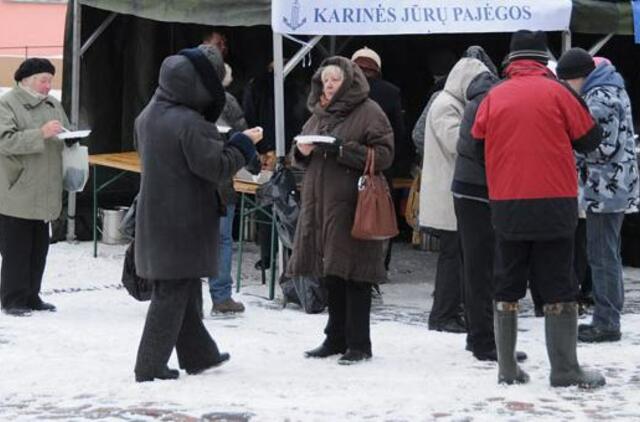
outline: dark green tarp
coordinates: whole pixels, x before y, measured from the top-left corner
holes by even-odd
[[[80,0],[81,4],[114,12],[131,15],[161,22],[192,23],[211,25],[238,26],[270,25],[270,18],[271,0]]]
[[[623,35],[633,35],[634,31],[633,26],[633,18],[630,1],[606,1],[584,0],[573,0],[573,10],[571,24],[571,30],[576,33],[597,34],[604,34],[613,33]]]
[[[115,0],[80,0],[81,4],[119,13],[132,15],[158,21],[167,22],[194,23],[212,25],[237,26],[270,25],[270,18],[271,0]],[[573,0],[573,10],[571,28],[573,32],[595,34],[614,33],[628,35],[633,35],[633,21],[631,8],[629,0],[619,1]]]

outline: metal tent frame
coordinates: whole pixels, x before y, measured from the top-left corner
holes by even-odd
[[[284,80],[287,76],[322,39],[323,35],[317,35],[306,41],[287,34],[273,32],[274,76],[274,84],[276,153],[278,157],[283,157],[286,153],[285,149]],[[112,11],[83,44],[81,39],[82,21],[82,6],[79,0],[72,0],[72,26],[73,35],[72,40],[71,101],[71,114],[70,119],[74,128],[78,128],[80,107],[80,70],[82,57],[93,44],[104,32],[119,14]],[[76,193],[69,193],[69,200],[67,214],[67,240],[71,242],[75,239]],[[296,42],[302,46],[287,63],[284,62],[283,49],[284,37]],[[589,50],[592,55],[596,54],[615,34],[611,33],[606,35]],[[564,31],[562,38],[562,52],[571,48],[571,31]],[[320,46],[329,56],[336,53],[336,36],[330,36],[330,46],[329,51]],[[350,36],[345,44],[351,40]]]

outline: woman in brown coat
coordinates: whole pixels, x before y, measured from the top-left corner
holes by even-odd
[[[357,185],[365,164],[368,146],[375,150],[375,171],[379,172],[389,167],[393,160],[393,133],[389,121],[379,106],[368,98],[369,86],[363,73],[354,63],[344,57],[333,57],[324,61],[313,77],[308,105],[313,114],[303,127],[303,134],[334,136],[337,141],[330,145],[320,144],[316,145],[298,144],[293,148],[293,161],[295,166],[306,170],[302,188],[302,208],[296,231],[293,252],[286,272],[291,276],[310,276],[323,278],[329,294],[328,301],[329,318],[325,329],[326,339],[320,346],[305,353],[307,357],[321,358],[337,354],[344,354],[339,361],[343,365],[371,358],[371,344],[369,332],[369,321],[372,285],[385,280],[383,241],[362,241],[350,236],[357,200]]]

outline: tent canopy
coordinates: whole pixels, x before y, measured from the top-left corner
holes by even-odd
[[[170,2],[162,0],[80,0],[81,4],[109,11],[136,16],[163,22],[195,23],[200,24],[234,26],[271,25],[271,0],[183,0]],[[631,7],[629,0],[619,1],[573,0],[573,11],[571,21],[571,30],[578,33],[597,34],[614,33],[624,35],[633,35],[633,19]]]

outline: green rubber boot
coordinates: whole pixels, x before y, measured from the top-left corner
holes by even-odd
[[[529,375],[518,366],[516,358],[517,326],[518,302],[495,302],[494,311],[494,326],[497,356],[499,368],[498,383],[513,384],[523,384],[529,382]]]
[[[577,322],[578,308],[576,302],[569,302],[544,305],[546,345],[551,366],[550,383],[552,387],[560,387],[577,386],[590,389],[604,386],[606,381],[603,375],[596,371],[585,371],[580,367],[577,357]]]

